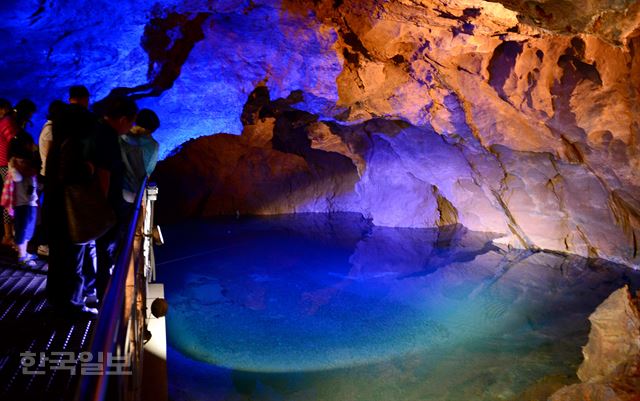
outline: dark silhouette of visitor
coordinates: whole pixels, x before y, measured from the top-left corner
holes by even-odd
[[[76,243],[71,239],[69,215],[73,209],[86,209],[88,205],[70,204],[65,191],[72,187],[89,188],[91,183],[97,180],[94,167],[84,158],[84,147],[96,125],[96,117],[81,105],[66,105],[61,113],[55,116],[52,122],[52,141],[46,160],[45,193],[46,204],[45,223],[53,230],[49,238],[49,266],[46,291],[49,304],[56,310],[67,315],[73,315],[83,317],[93,317],[97,315],[97,309],[87,306],[85,302],[85,263],[90,256],[87,244]],[[75,221],[76,225],[91,225],[90,218],[85,221]]]
[[[83,269],[84,283],[84,290],[85,304],[90,307],[96,307],[99,303],[96,287],[97,277],[97,254],[95,241],[89,241],[85,246]],[[82,85],[74,85],[69,88],[69,94],[68,99],[69,103],[72,107],[76,107],[83,112],[89,111],[90,94],[87,88]],[[98,117],[92,113],[92,115],[97,123]]]
[[[136,118],[135,125],[126,135],[120,136],[120,144],[123,161],[126,169],[123,184],[123,198],[127,203],[131,203],[135,202],[136,195],[145,177],[150,176],[157,164],[159,144],[151,135],[160,127],[160,121],[156,113],[149,109],[141,109]]]
[[[62,100],[55,100],[49,104],[47,120],[43,126],[38,139],[38,147],[42,164],[40,172],[39,182],[44,185],[46,174],[46,161],[53,139],[53,121],[59,119],[60,114],[64,112],[65,104]],[[48,228],[45,223],[47,219],[43,216],[47,211],[45,205],[45,200],[41,193],[40,200],[40,211],[41,215],[40,224],[37,228],[40,244],[37,249],[38,255],[45,256],[49,256],[48,239]]]
[[[69,92],[69,104],[75,104],[81,106],[85,109],[89,108],[90,93],[86,87],[81,85],[75,85],[70,87]]]
[[[131,98],[119,96],[112,96],[102,101],[98,108],[101,112],[101,118],[89,139],[85,148],[85,158],[94,168],[102,190],[116,214],[116,225],[104,235],[96,240],[97,260],[97,281],[98,297],[101,298],[104,292],[115,263],[117,246],[121,242],[129,215],[129,207],[123,197],[122,192],[125,173],[125,166],[121,154],[119,137],[130,131],[133,126],[138,110],[136,103]]]

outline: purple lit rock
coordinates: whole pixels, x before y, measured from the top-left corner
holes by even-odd
[[[140,105],[157,111],[163,123],[157,134],[163,158],[175,151],[157,171],[163,193],[160,210],[174,218],[242,213],[261,214],[346,211],[359,212],[379,226],[420,227],[462,224],[475,231],[493,232],[503,236],[495,242],[522,248],[540,248],[606,258],[637,266],[640,262],[640,109],[639,2],[606,0],[551,2],[449,0],[445,1],[240,1],[168,0],[156,2],[76,1],[72,7],[61,8],[54,2],[2,2],[0,96],[35,99],[40,107],[32,132],[40,128],[48,101],[63,97],[71,84],[84,83],[98,100],[117,87],[137,98]],[[250,93],[264,84],[272,97],[243,116]],[[224,134],[187,142],[191,139],[220,133]]]

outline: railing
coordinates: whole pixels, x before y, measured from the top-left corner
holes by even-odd
[[[145,326],[146,292],[148,281],[155,278],[155,270],[153,260],[153,205],[157,195],[157,187],[152,185],[148,186],[145,180],[137,197],[133,214],[124,240],[120,245],[113,276],[108,284],[90,344],[90,352],[94,359],[101,354],[102,374],[94,376],[81,376],[74,401],[95,401],[114,400],[131,401],[140,399],[141,375]],[[125,371],[110,375],[109,364],[114,361],[129,368]]]

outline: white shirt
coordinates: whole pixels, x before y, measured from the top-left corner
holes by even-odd
[[[48,120],[44,125],[40,134],[39,141],[39,151],[42,163],[41,171],[41,175],[44,176],[46,175],[46,159],[53,139],[52,134],[52,121]]]

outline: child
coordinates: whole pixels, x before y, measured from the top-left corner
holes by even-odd
[[[15,157],[10,160],[10,175],[14,183],[13,198],[15,240],[18,253],[18,261],[20,265],[30,267],[36,267],[35,256],[27,253],[27,246],[28,242],[33,236],[36,224],[38,195],[36,190],[37,186],[37,171],[31,162],[26,159]]]

